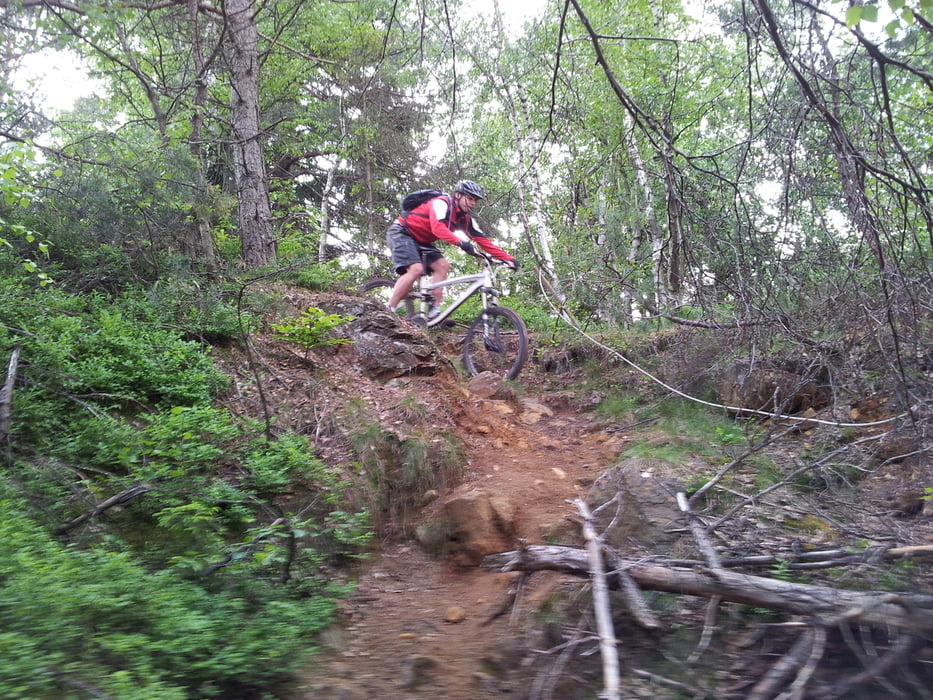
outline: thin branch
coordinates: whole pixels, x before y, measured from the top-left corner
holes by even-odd
[[[789,676],[803,666],[807,659],[811,657],[815,639],[815,630],[811,628],[803,632],[791,648],[776,662],[770,668],[752,689],[747,696],[746,700],[771,700]]]
[[[143,483],[135,484],[112,496],[106,499],[87,512],[71,520],[54,531],[54,535],[63,535],[85,522],[96,517],[110,508],[130,501],[138,497],[154,490],[153,486]]]
[[[615,636],[608,596],[608,588],[602,556],[602,541],[593,526],[593,516],[585,502],[578,498],[574,502],[583,518],[583,534],[586,544],[593,590],[593,602],[603,666],[605,690],[600,697],[609,700],[620,700],[619,690],[620,682],[618,655],[616,648],[617,640]]]

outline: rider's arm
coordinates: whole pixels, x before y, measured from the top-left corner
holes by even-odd
[[[429,212],[429,223],[431,232],[436,239],[442,240],[451,245],[458,246],[461,240],[450,229],[447,222],[448,208],[447,197],[438,197],[430,201]]]
[[[475,224],[475,222],[471,222],[471,228],[469,235],[473,242],[477,244],[488,254],[501,260],[508,261],[515,260],[514,257],[488,239],[485,235]]]

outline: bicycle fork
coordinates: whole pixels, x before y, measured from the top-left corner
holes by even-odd
[[[490,287],[484,287],[480,289],[483,308],[481,315],[483,324],[483,341],[485,349],[490,352],[500,353],[504,352],[504,347],[502,341],[500,330],[500,322],[497,316],[488,314],[488,309],[497,306],[497,291]]]

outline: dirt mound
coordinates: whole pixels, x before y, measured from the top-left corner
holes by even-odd
[[[255,416],[272,415],[274,427],[312,435],[320,456],[332,465],[349,465],[359,459],[348,439],[347,417],[361,413],[387,431],[404,434],[413,415],[436,436],[449,436],[461,445],[459,477],[425,499],[420,510],[405,513],[405,523],[381,523],[384,536],[377,553],[361,565],[356,591],[345,601],[338,625],[327,635],[325,651],[303,675],[307,680],[294,697],[319,700],[398,699],[419,695],[457,700],[510,691],[513,677],[502,670],[519,666],[528,641],[521,638],[525,625],[509,607],[519,575],[491,574],[474,565],[483,550],[472,551],[472,561],[450,554],[452,548],[462,554],[457,532],[422,532],[420,544],[414,536],[421,524],[436,528],[440,511],[457,495],[479,490],[491,493],[510,510],[510,526],[499,544],[512,548],[522,542],[572,541],[578,533],[571,499],[584,495],[596,477],[615,462],[625,438],[605,432],[590,416],[568,405],[567,393],[534,391],[534,366],[515,388],[481,381],[472,384],[456,373],[453,363],[458,354],[458,330],[426,332],[403,325],[396,329],[381,328],[395,350],[391,363],[379,363],[349,344],[307,352],[295,344],[260,334],[255,335],[249,352],[229,347],[218,358],[233,380],[229,401],[237,411]],[[266,290],[280,303],[273,313],[276,320],[298,315],[310,305],[344,314],[360,303],[353,298],[314,294],[292,288]],[[523,610],[540,610],[562,579],[543,573],[522,589]],[[353,331],[362,337],[383,321],[366,320]],[[405,375],[403,362],[410,356],[416,370]],[[421,494],[401,494],[417,501]]]

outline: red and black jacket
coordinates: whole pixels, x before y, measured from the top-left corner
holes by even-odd
[[[454,232],[460,232],[473,241],[489,255],[502,260],[513,260],[514,258],[489,240],[482,231],[477,228],[470,215],[459,210],[453,202],[452,198],[445,195],[431,199],[420,205],[403,217],[399,217],[398,221],[405,227],[415,240],[423,244],[431,244],[438,240],[457,246],[463,239],[458,237]]]

